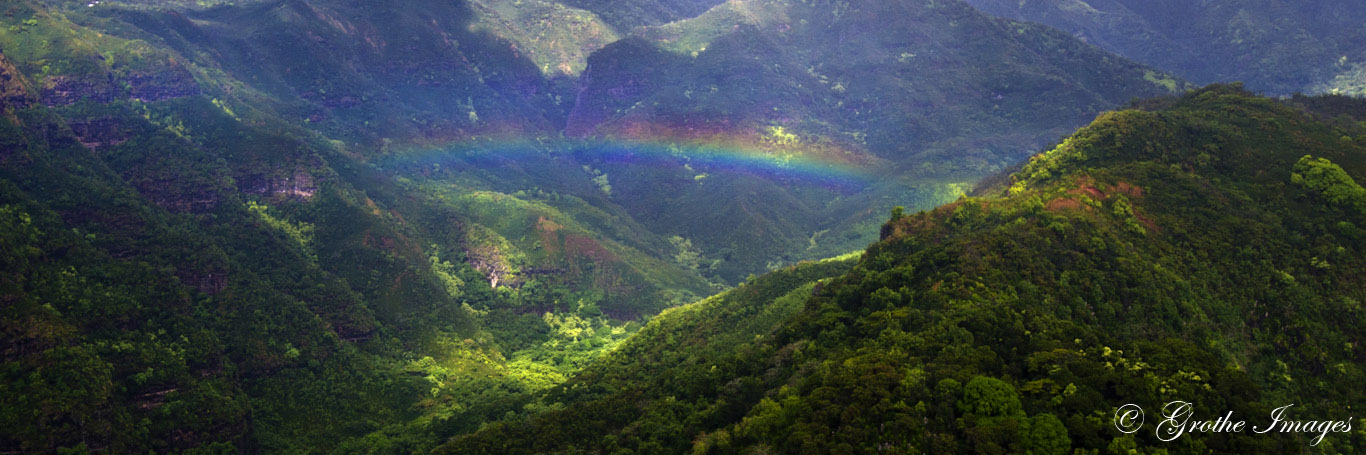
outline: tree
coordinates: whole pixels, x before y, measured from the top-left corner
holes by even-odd
[[[964,388],[964,395],[958,406],[962,412],[977,417],[1022,417],[1024,413],[1023,408],[1016,389],[1008,383],[999,379],[982,376],[976,376]]]
[[[676,235],[669,239],[670,243],[676,250],[674,257],[675,262],[679,265],[690,270],[696,270],[699,266],[701,257],[700,253],[692,244],[690,240]]]
[[[1062,422],[1053,414],[1044,413],[1033,416],[1025,427],[1021,439],[1026,455],[1063,455],[1071,452],[1071,442],[1066,429]]]

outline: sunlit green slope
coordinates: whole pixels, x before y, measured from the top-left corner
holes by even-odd
[[[995,187],[933,211],[894,215],[851,272],[827,282],[801,287],[790,272],[776,272],[696,307],[665,315],[601,363],[541,398],[555,409],[485,428],[444,445],[438,453],[1072,453],[1354,453],[1362,447],[1362,356],[1366,230],[1365,147],[1366,104],[1349,99],[1298,99],[1293,106],[1249,95],[1238,87],[1213,86],[1182,97],[1143,103],[1144,108],[1105,114]],[[1230,412],[1265,427],[1272,409],[1292,403],[1294,420],[1351,420],[1354,431],[1331,433],[1316,443],[1317,434],[1196,433],[1165,443],[1150,430],[1163,403],[1188,400],[1203,420]],[[762,313],[744,317],[753,306],[790,307],[790,299],[805,299],[799,312],[727,350],[704,338],[723,314],[774,322]],[[1150,410],[1148,429],[1127,436],[1111,423],[1116,409],[1131,402]],[[799,292],[749,292],[789,280]]]
[[[297,101],[235,78],[230,68],[194,63],[166,42],[122,28],[137,39],[110,35],[126,23],[47,10],[30,3],[7,4],[0,71],[0,213],[4,224],[0,372],[0,451],[45,453],[65,449],[113,452],[332,452],[383,428],[440,418],[461,432],[523,406],[529,393],[553,385],[635,329],[624,322],[703,295],[712,289],[700,276],[666,258],[676,253],[669,241],[579,203],[577,211],[513,201],[511,215],[496,215],[393,178],[358,160],[355,149],[288,115]],[[497,233],[501,224],[534,223],[538,214],[563,225],[562,235],[593,255],[556,257],[580,268],[573,274],[547,275],[533,253],[524,261],[488,253],[490,246],[513,242]],[[483,193],[464,189],[458,197],[477,200]]]
[[[926,208],[956,199],[977,178],[1129,97],[1165,93],[1178,82],[1041,28],[991,20],[953,1],[943,8],[898,3],[885,9],[735,2],[680,27],[708,47],[691,50],[653,38],[654,28],[606,30],[602,4],[308,0],[225,2],[18,2],[0,4],[0,210],[5,224],[0,407],[0,452],[106,451],[421,452],[489,423],[557,407],[536,399],[637,330],[640,319],[741,282],[751,274],[865,247],[892,204]],[[669,13],[639,23],[663,29],[712,5],[673,2]],[[798,308],[793,293],[759,322],[749,322],[745,339]],[[853,65],[815,68],[817,62],[870,46],[900,52],[862,55]],[[736,11],[761,11],[762,20],[735,25]],[[601,121],[576,131],[584,112],[602,113]],[[888,33],[867,33],[885,17]],[[972,77],[956,82],[943,76],[960,71]],[[748,61],[753,50],[772,61]],[[633,61],[636,50],[657,58]]]

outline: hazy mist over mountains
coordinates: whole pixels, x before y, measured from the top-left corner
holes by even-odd
[[[1089,43],[1143,63],[1168,70],[1185,79],[1200,84],[1243,80],[1250,89],[1276,94],[1329,92],[1362,95],[1361,68],[1366,59],[1361,43],[1366,34],[1366,15],[1356,2],[1340,0],[1306,1],[1205,2],[1105,0],[1100,1],[968,0],[975,7],[992,15],[1046,24],[1072,34]]]

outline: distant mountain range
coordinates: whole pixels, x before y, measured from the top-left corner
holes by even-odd
[[[1197,84],[1243,80],[1250,89],[1275,94],[1334,92],[1361,95],[1366,94],[1366,78],[1361,77],[1366,63],[1366,9],[1353,0],[1320,0],[1298,1],[1265,0],[1245,1],[1055,0],[966,0],[975,7],[998,16],[1042,23],[1071,33],[1085,41],[1134,60],[1166,70]]]
[[[973,179],[999,170],[1086,121],[1099,111],[1134,98],[1175,92],[1183,83],[1043,28],[990,19],[959,2],[930,7],[896,3],[875,7],[817,6],[785,1],[725,3],[688,20],[661,25],[644,13],[612,9],[643,25],[627,30],[603,21],[591,11],[545,2],[356,2],[295,0],[176,10],[120,7],[118,3],[49,11],[29,8],[32,20],[19,10],[4,52],[31,81],[38,102],[57,108],[85,99],[105,103],[208,99],[248,123],[287,126],[332,140],[363,161],[406,164],[446,152],[504,147],[510,138],[530,138],[539,144],[522,148],[578,149],[568,166],[552,166],[565,176],[510,177],[526,169],[474,166],[499,175],[475,187],[507,193],[535,188],[573,194],[598,209],[633,219],[656,235],[644,250],[669,249],[657,238],[677,235],[691,240],[706,259],[712,278],[729,283],[774,264],[835,254],[864,246],[880,212],[898,203],[929,207],[955,197]],[[654,167],[622,165],[600,158],[603,141],[690,149]],[[801,163],[840,165],[849,179],[808,181],[783,177]],[[80,136],[116,136],[117,120],[84,119]],[[721,167],[706,154],[742,157],[751,166]],[[591,178],[606,180],[618,196],[597,192]],[[239,185],[260,187],[265,176],[238,176]],[[697,11],[698,5],[663,5],[650,10]],[[754,165],[778,175],[753,176]],[[249,165],[229,159],[228,166],[239,170]],[[717,210],[714,199],[736,200]],[[718,232],[716,225],[747,226]],[[51,32],[71,35],[54,43]],[[548,158],[534,153],[521,161]]]

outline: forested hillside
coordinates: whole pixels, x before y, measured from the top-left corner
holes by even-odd
[[[1175,99],[1193,86],[1159,68],[1136,63],[1047,26],[994,18],[959,0],[862,2],[774,0],[12,0],[0,3],[0,453],[597,453],[922,451],[1002,453],[1072,448],[1123,451],[1133,445],[1182,451],[1299,450],[1299,438],[1211,437],[1177,447],[1110,435],[1104,416],[1113,402],[1182,396],[1255,414],[1289,399],[1317,418],[1344,418],[1361,405],[1360,339],[1363,112],[1359,100],[1337,97],[1259,99],[1234,86],[1215,86]],[[1329,438],[1318,450],[1348,452],[1365,441],[1357,434]],[[1011,175],[1030,154],[1071,137]]]
[[[113,18],[73,16],[22,3],[7,4],[0,69],[4,95],[0,158],[0,211],[3,215],[3,383],[0,388],[0,451],[40,454],[65,449],[99,452],[332,452],[383,428],[439,418],[461,432],[522,406],[528,393],[550,386],[634,330],[636,319],[711,292],[706,280],[664,256],[677,253],[665,238],[610,221],[612,215],[586,208],[569,223],[563,210],[525,206],[496,220],[512,224],[557,220],[564,225],[558,237],[584,251],[549,258],[517,256],[506,238],[479,222],[478,213],[366,165],[349,142],[327,138],[327,128],[288,114],[310,102],[278,94],[269,81],[251,85],[230,75],[231,66],[200,66],[176,49]],[[542,273],[530,261],[566,261],[575,274]],[[632,245],[606,235],[643,238]],[[114,11],[143,19],[142,11]]]
[[[850,273],[785,295],[771,288],[775,282],[801,283],[792,272],[773,273],[708,302],[665,314],[601,362],[540,399],[564,408],[488,427],[448,443],[437,453],[754,453],[1130,453],[1355,453],[1364,442],[1362,432],[1330,433],[1315,445],[1316,434],[1193,433],[1168,444],[1147,431],[1126,435],[1114,430],[1113,410],[1130,402],[1153,410],[1176,398],[1195,403],[1204,419],[1229,411],[1252,421],[1289,402],[1297,419],[1362,421],[1356,411],[1366,400],[1354,385],[1361,382],[1363,270],[1363,167],[1366,103],[1342,98],[1296,100],[1296,107],[1252,96],[1235,86],[1216,86],[1102,116],[995,187],[935,210],[912,214],[897,211]],[[705,314],[747,314],[754,306],[787,308],[791,299],[804,299],[801,310],[748,340],[717,351],[707,334],[729,332]]]
[[[1166,1],[1140,0],[966,0],[982,11],[1004,17],[1037,22],[1067,31],[1092,44],[1143,63],[1159,67],[1197,83],[1244,81],[1253,90],[1275,94],[1306,93],[1366,94],[1366,52],[1366,7],[1353,0]]]
[[[442,187],[453,178],[474,189],[503,193],[522,206],[548,202],[514,193],[571,196],[596,209],[640,223],[656,237],[637,247],[656,257],[673,256],[672,236],[688,240],[701,257],[698,271],[714,282],[729,284],[770,267],[847,252],[867,245],[881,213],[897,204],[925,208],[952,200],[977,178],[1000,169],[1130,98],[1175,93],[1185,85],[1160,71],[1133,64],[1046,28],[991,19],[961,2],[897,2],[863,5],[768,1],[631,4],[663,15],[632,10],[617,2],[460,2],[293,0],[228,2],[210,8],[169,9],[142,1],[58,6],[43,13],[13,6],[17,32],[5,48],[26,74],[43,72],[38,62],[65,55],[109,54],[100,66],[73,68],[51,67],[41,83],[71,102],[83,97],[105,100],[123,95],[113,86],[126,80],[144,101],[201,93],[246,118],[298,126],[337,141],[353,155]],[[46,30],[72,30],[78,42],[32,55],[20,52],[40,47]],[[617,151],[656,147],[664,157],[642,165]],[[836,177],[792,178],[803,165],[840,171]],[[457,168],[467,152],[504,157]],[[447,168],[418,171],[413,165],[445,162]],[[737,201],[718,211],[710,202],[719,197]],[[589,233],[595,239],[631,243],[620,236]],[[119,48],[137,48],[140,58],[121,58]],[[578,211],[551,198],[548,203],[564,213]],[[552,170],[526,179],[524,167]],[[737,225],[741,228],[721,233],[715,225]],[[538,269],[563,269],[563,264],[539,264]],[[493,229],[504,238],[519,232]],[[631,17],[612,20],[603,11]]]

